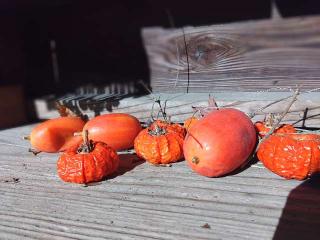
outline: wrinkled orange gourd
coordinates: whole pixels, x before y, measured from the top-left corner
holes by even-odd
[[[80,152],[74,147],[69,149],[62,154],[58,160],[57,165],[57,169],[59,177],[64,181],[67,182],[79,183],[80,184],[101,181],[107,176],[113,173],[118,169],[119,163],[119,158],[115,150],[110,147],[106,144],[101,142],[92,142],[92,149],[88,152]]]
[[[264,122],[259,121],[254,124],[258,134],[259,134],[260,137],[264,137],[272,128],[272,126],[269,126]],[[273,133],[296,133],[296,129],[291,125],[289,124],[283,124],[279,126]]]
[[[78,136],[74,136],[74,133],[77,132],[82,131],[83,127],[84,127],[85,123],[80,117],[59,117],[59,118],[48,120],[37,125],[32,131],[30,135],[30,140],[32,147],[38,151],[47,152],[58,152],[63,151],[72,146],[79,144],[82,140],[82,138]]]
[[[142,129],[141,125],[137,118],[129,114],[121,113],[112,113],[98,116],[94,118],[87,122],[83,130],[84,131],[88,130],[90,139],[94,141],[103,142],[107,144],[116,150],[122,150],[132,148],[134,143],[135,138]]]
[[[293,179],[302,180],[309,177],[315,173],[320,172],[320,136],[315,134],[274,134],[261,143],[258,150],[257,155],[259,159],[265,166],[267,168],[278,175],[288,179]]]
[[[179,134],[183,137],[185,137],[186,133],[186,131],[184,127],[179,124],[174,123],[170,123],[162,120],[155,120],[151,125],[153,128],[157,126],[161,128],[165,128],[167,132],[175,132]]]
[[[198,120],[199,122],[199,119],[195,117],[191,117],[189,118],[184,121],[184,125],[183,125],[186,130],[188,131],[188,129],[192,127]]]
[[[184,134],[183,136],[178,127],[176,130],[169,125],[162,124],[161,127],[156,124],[154,124],[147,128],[141,131],[136,138],[134,144],[134,148],[137,155],[145,160],[150,163],[155,164],[167,164],[179,161],[183,156],[183,146]]]

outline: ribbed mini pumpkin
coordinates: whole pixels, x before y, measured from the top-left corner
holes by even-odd
[[[168,121],[159,120],[155,120],[151,125],[152,128],[155,128],[157,126],[161,128],[167,129],[165,130],[168,132],[175,132],[179,134],[184,138],[186,134],[186,129],[182,126],[180,124],[167,122]]]
[[[278,175],[288,179],[293,179],[302,180],[309,177],[315,173],[320,172],[320,135],[312,134],[274,134],[261,143],[258,150],[257,155],[259,159],[265,166],[267,168]]]
[[[272,128],[272,126],[269,126],[267,123],[259,121],[254,124],[254,125],[257,132],[260,137],[264,137]],[[282,124],[274,131],[274,135],[276,133],[296,133],[296,130],[292,125],[288,124]]]
[[[58,160],[57,164],[57,168],[58,174],[61,179],[66,182],[81,183],[79,184],[101,181],[107,176],[113,173],[118,169],[119,163],[119,158],[115,150],[110,147],[106,144],[101,142],[95,142],[86,140],[84,144],[79,147],[80,148],[74,147],[69,149],[62,154]]]
[[[139,133],[134,142],[134,148],[137,155],[145,160],[150,163],[155,164],[167,164],[179,161],[183,156],[183,148],[184,134],[179,127],[173,127],[169,124],[165,124],[162,122],[154,122],[150,127],[143,130]]]

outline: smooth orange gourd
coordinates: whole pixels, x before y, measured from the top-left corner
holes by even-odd
[[[72,146],[79,144],[82,140],[82,138],[78,136],[74,136],[74,133],[77,132],[82,131],[83,127],[84,127],[85,123],[80,117],[59,117],[59,118],[48,120],[36,126],[32,131],[29,138],[32,146],[35,150],[45,152],[58,152],[63,151]]]
[[[183,149],[185,158],[189,165],[195,172],[208,177],[216,177],[228,174],[246,163],[253,151],[257,141],[256,131],[252,122],[242,111],[230,108],[228,109],[220,109],[209,113],[193,125],[189,130],[185,139]]]
[[[84,127],[84,131],[88,130],[90,139],[97,142],[103,142],[107,144],[111,147],[116,150],[121,150],[128,149],[133,147],[135,138],[142,129],[141,125],[137,118],[131,115],[123,113],[112,113],[98,116],[88,121]]]

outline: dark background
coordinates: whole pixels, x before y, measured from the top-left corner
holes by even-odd
[[[257,19],[271,18],[271,1],[263,0],[225,0],[221,1],[211,0],[184,1],[180,0],[120,0],[114,1],[100,0],[0,0],[0,86],[16,84],[22,86],[25,98],[30,99],[52,93],[59,95],[72,91],[77,87],[88,83],[101,85],[113,81],[119,81],[124,82],[130,80],[137,81],[141,79],[148,83],[149,79],[148,65],[140,35],[141,28],[148,26],[155,26],[172,27],[170,16],[174,21],[175,27],[190,25],[194,26]],[[320,12],[319,0],[281,0],[276,2],[281,14],[286,17],[291,16],[316,14]],[[60,77],[60,83],[54,82],[49,41],[56,40]]]

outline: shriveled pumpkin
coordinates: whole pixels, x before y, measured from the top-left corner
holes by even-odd
[[[264,120],[265,121],[259,121],[254,124],[257,132],[260,137],[263,138],[273,127],[275,123],[276,125],[276,121],[279,116],[275,115],[277,114],[270,113],[268,114],[267,114]],[[274,135],[276,133],[295,133],[297,132],[293,125],[289,124],[281,124],[273,131]]]
[[[314,134],[276,134],[272,135],[260,144],[257,154],[259,159],[265,166],[267,168],[276,174],[285,178],[292,179],[302,180],[311,176],[312,174],[320,172],[320,135]]]
[[[151,125],[152,128],[158,127],[166,129],[167,132],[175,132],[179,134],[183,137],[185,137],[186,133],[186,131],[184,127],[179,124],[175,123],[171,123],[166,121],[160,120],[155,120]]]
[[[179,161],[183,156],[183,148],[184,132],[180,130],[180,128],[175,125],[175,126],[161,122],[155,122],[149,127],[141,131],[136,138],[134,142],[134,148],[137,155],[145,160],[150,163],[155,164],[167,164]]]
[[[58,160],[57,164],[57,168],[58,174],[61,179],[66,182],[81,183],[79,184],[101,181],[107,176],[113,173],[118,169],[119,163],[119,158],[115,150],[110,147],[106,144],[102,142],[89,141],[87,137],[87,130],[85,133],[85,141],[79,148],[75,147],[70,148],[62,154]]]
[[[272,128],[273,127],[264,122],[259,121],[254,124],[258,134],[259,134],[260,137],[264,137]],[[296,133],[296,129],[290,124],[283,124],[281,125],[275,129],[274,134],[279,133]]]

